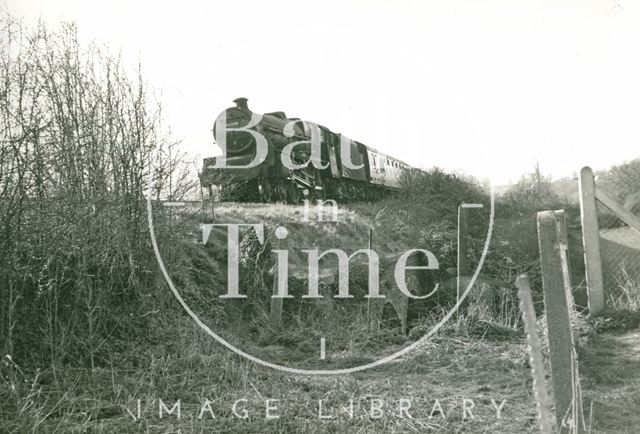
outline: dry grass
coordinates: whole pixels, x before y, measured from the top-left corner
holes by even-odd
[[[592,405],[593,411],[593,421],[592,432],[603,433],[635,433],[640,425],[640,414],[637,409],[640,398],[640,334],[637,330],[632,332],[621,335],[600,334],[594,338],[590,346],[586,348],[581,359],[581,373],[583,377],[583,394],[586,412]]]
[[[481,285],[472,294],[472,302],[465,316],[450,320],[433,339],[399,360],[365,372],[334,377],[318,377],[283,374],[245,361],[212,341],[186,317],[165,316],[169,311],[150,312],[149,318],[155,322],[162,338],[135,346],[125,341],[120,354],[114,354],[113,364],[94,369],[63,368],[54,375],[48,368],[38,372],[21,368],[8,359],[2,363],[1,428],[8,432],[420,432],[539,432],[524,341],[519,328],[519,313],[513,292]],[[410,344],[431,329],[442,313],[437,312],[415,325],[406,338],[396,329],[378,322],[367,332],[365,311],[362,304],[340,306],[328,298],[310,310],[301,305],[295,309],[285,307],[287,326],[281,329],[268,329],[264,317],[229,321],[224,329],[245,350],[270,361],[308,368],[342,368],[370,362]],[[363,248],[368,245],[368,229],[374,220],[350,209],[340,209],[340,223],[300,224],[302,207],[251,205],[223,204],[216,207],[216,222],[248,222],[247,217],[266,224],[267,233],[280,224],[287,226],[293,243],[316,244],[321,248],[341,247],[350,243]],[[184,250],[188,260],[172,272],[185,287],[185,297],[204,303],[222,268],[206,254],[195,254],[199,243],[195,208],[177,212],[187,226],[186,243],[193,248]],[[587,362],[587,402],[611,383],[609,376],[598,375],[596,367],[615,355],[601,350]],[[373,248],[390,252],[410,248],[409,241],[380,234]],[[610,427],[605,419],[614,408],[599,400],[594,401],[595,427]],[[169,408],[180,399],[181,418],[171,415],[157,416],[161,399]],[[240,420],[231,412],[234,401],[245,398],[249,418]],[[265,420],[265,408],[267,399],[276,400],[280,419]],[[213,301],[200,307],[202,315],[212,321],[219,313]],[[216,418],[198,418],[204,400],[210,400]],[[464,398],[474,400],[473,418],[463,418],[462,403]],[[327,337],[327,360],[319,360],[319,337]],[[382,400],[382,418],[371,417],[371,404]],[[411,400],[410,418],[398,411],[402,400]],[[491,400],[507,400],[499,420]],[[318,400],[324,401],[324,413],[334,415],[333,419],[318,418]],[[430,415],[437,399],[446,415]],[[292,263],[302,274],[305,261],[294,256]],[[342,408],[349,405],[351,399],[354,403],[353,418]],[[117,358],[125,354],[134,355],[121,364]],[[135,418],[139,399],[142,417]],[[619,361],[622,371],[631,365]]]
[[[36,375],[12,370],[17,387],[3,406],[2,425],[6,431],[73,432],[410,432],[433,430],[439,432],[537,432],[523,344],[519,342],[495,342],[439,337],[401,360],[371,371],[336,377],[316,377],[282,374],[250,364],[213,344],[191,325],[184,324],[178,336],[179,348],[166,352],[161,348],[153,348],[145,366],[132,370],[98,369],[93,372],[68,369],[56,384],[49,383],[46,372]],[[160,398],[170,407],[180,398],[182,418],[171,416],[157,417]],[[237,419],[231,411],[233,402],[241,398],[247,398],[248,419]],[[277,399],[281,419],[265,420],[265,399]],[[204,399],[209,399],[216,419],[197,419]],[[474,399],[473,418],[462,419],[462,398]],[[411,418],[399,416],[398,407],[401,399],[412,400]],[[376,398],[383,401],[383,417],[371,418],[370,405]],[[318,400],[324,400],[324,412],[335,415],[331,420],[318,420]],[[440,402],[447,417],[437,414],[429,418],[436,399]],[[499,420],[490,399],[506,402]],[[352,418],[338,407],[348,406],[350,399],[354,400],[354,413]],[[136,421],[129,412],[136,413],[138,398],[141,402],[142,417]],[[340,357],[332,357],[325,366],[340,365]],[[374,354],[363,352],[350,357],[372,358]],[[317,355],[307,354],[302,356],[312,359]]]
[[[614,277],[617,283],[612,291],[607,294],[608,298],[607,302],[607,306],[614,310],[640,310],[640,285],[632,275],[628,271],[626,267],[621,267],[618,274]]]
[[[309,207],[309,221],[304,221],[304,207],[284,204],[242,204],[227,202],[214,204],[214,219],[211,218],[211,209],[207,210],[207,222],[224,223],[261,223],[265,225],[265,237],[271,238],[276,227],[283,226],[288,229],[288,243],[297,248],[290,251],[291,275],[306,274],[306,257],[302,254],[301,249],[321,249],[340,248],[347,252],[369,248],[369,229],[373,228],[372,247],[382,257],[393,256],[415,247],[415,241],[396,233],[391,233],[378,226],[374,216],[370,216],[341,205],[338,209],[337,221],[331,221],[332,216],[331,207],[325,207],[324,221],[316,221],[316,207]],[[194,215],[194,209],[187,209],[186,214]]]
[[[72,368],[61,369],[54,378],[50,370],[22,372],[14,363],[3,365],[2,426],[9,432],[391,432],[537,432],[525,348],[510,307],[498,310],[505,315],[496,317],[493,310],[475,307],[468,316],[450,322],[429,342],[399,360],[373,370],[335,377],[317,377],[283,374],[247,362],[215,343],[186,317],[176,318],[168,308],[149,313],[147,320],[154,321],[162,338],[133,345],[128,341],[108,365],[92,370]],[[377,321],[367,332],[366,313],[363,303],[339,304],[327,297],[311,309],[301,305],[299,298],[285,305],[285,328],[271,330],[262,316],[248,321],[233,318],[224,325],[226,335],[245,350],[273,362],[308,368],[342,368],[370,362],[400,349],[422,336],[439,319],[439,312],[417,324],[406,338],[397,329]],[[370,220],[349,209],[341,208],[338,223],[300,224],[302,207],[250,205],[224,204],[216,207],[216,222],[247,222],[247,216],[266,224],[268,232],[281,223],[288,227],[293,243],[320,244],[321,249],[349,245],[367,248]],[[199,253],[196,209],[177,212],[186,225],[176,225],[176,231],[186,230],[185,260],[171,271],[189,301],[198,301],[202,317],[213,322],[219,313],[209,292],[222,270],[208,254]],[[410,247],[409,242],[390,234],[377,236],[373,249],[392,252]],[[503,306],[512,306],[508,293],[492,292],[485,288],[476,300],[498,299]],[[170,407],[179,399],[182,415],[158,417],[160,399]],[[237,419],[231,410],[234,401],[246,397],[249,419]],[[281,419],[265,420],[266,399],[277,399]],[[209,398],[216,419],[198,419],[201,404]],[[463,418],[462,399],[474,400],[473,418]],[[383,403],[383,417],[371,417],[370,406],[379,398]],[[322,400],[334,419],[326,420],[318,418],[318,400]],[[399,414],[398,408],[402,399],[411,401],[411,418]],[[327,360],[319,360],[319,337],[327,337]],[[437,399],[446,414],[429,417]],[[491,401],[506,402],[499,420]],[[354,417],[339,409],[354,401]],[[136,413],[139,398],[142,416],[138,421],[129,412]],[[117,359],[129,353],[124,362]]]

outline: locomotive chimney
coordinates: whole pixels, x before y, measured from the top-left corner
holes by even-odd
[[[236,98],[233,102],[237,105],[236,106],[244,111],[250,111],[247,104],[248,100],[247,98],[241,97],[240,98]]]

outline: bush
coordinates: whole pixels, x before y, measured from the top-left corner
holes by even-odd
[[[74,27],[65,25],[59,32],[49,32],[43,25],[31,31],[5,15],[0,20],[0,216],[2,230],[0,244],[0,348],[18,360],[57,365],[64,363],[95,366],[108,358],[109,339],[143,332],[148,318],[142,315],[158,302],[157,297],[148,297],[158,289],[155,261],[149,241],[143,192],[155,180],[154,197],[175,191],[176,185],[168,186],[167,179],[177,179],[177,154],[164,137],[159,124],[159,108],[151,99],[141,78],[130,80],[117,60],[93,46],[86,49],[79,45]],[[167,236],[162,211],[157,210],[156,231],[160,238]]]

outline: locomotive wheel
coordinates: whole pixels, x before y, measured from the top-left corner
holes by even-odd
[[[300,204],[302,200],[302,194],[300,190],[301,189],[298,189],[297,185],[291,182],[287,184],[287,192],[288,202],[292,204]]]
[[[348,187],[342,182],[340,182],[337,186],[336,191],[337,195],[337,199],[341,202],[348,202]]]
[[[263,203],[270,203],[274,201],[274,191],[268,178],[262,178],[259,185],[259,190],[260,198]]]
[[[282,180],[275,180],[272,189],[273,195],[272,193],[272,198],[274,202],[281,203],[287,203],[287,190],[285,185]]]
[[[281,182],[279,186],[279,202],[283,203],[287,203],[288,199],[287,187],[285,183]]]
[[[307,199],[309,204],[314,205],[315,205],[317,197],[316,192],[314,188],[309,188],[311,189],[306,189],[307,193],[304,198]]]
[[[259,202],[260,198],[259,183],[257,179],[247,180],[242,186],[241,191],[241,196],[243,201],[250,202]]]
[[[357,200],[357,188],[352,183],[348,183],[346,186],[346,198],[345,202],[353,202]]]

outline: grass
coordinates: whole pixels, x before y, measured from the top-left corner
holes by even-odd
[[[611,281],[615,283],[609,285],[605,290],[606,304],[607,309],[600,315],[591,319],[592,324],[595,331],[601,333],[622,333],[635,330],[640,327],[640,285],[634,275],[624,266],[619,266],[615,274],[611,273]]]
[[[392,233],[377,225],[375,215],[369,215],[345,206],[338,207],[337,221],[332,221],[331,207],[325,206],[324,221],[316,221],[316,207],[310,207],[309,221],[305,221],[304,207],[284,204],[242,204],[229,202],[216,204],[214,210],[214,219],[211,219],[210,209],[207,213],[208,221],[219,223],[260,223],[265,225],[265,238],[272,238],[275,228],[282,225],[288,229],[287,243],[298,247],[289,254],[291,274],[306,274],[306,258],[300,250],[315,248],[321,249],[340,248],[348,252],[369,247],[369,228],[373,229],[372,246],[381,257],[398,255],[410,248],[415,248],[415,241],[396,233]],[[194,209],[186,209],[187,218],[198,217]]]
[[[614,290],[608,293],[607,305],[613,310],[640,310],[640,285],[636,280],[636,278],[632,277],[625,267],[621,267],[615,278],[617,285],[615,285]]]
[[[586,410],[592,405],[594,410],[594,417],[593,432],[604,433],[635,433],[640,425],[640,414],[636,411],[640,401],[640,333],[636,330],[622,334],[601,334],[597,335],[583,353],[580,367],[583,378],[583,397]]]
[[[509,432],[539,432],[525,344],[521,331],[517,301],[513,290],[496,288],[481,282],[472,292],[465,315],[450,320],[429,341],[397,360],[367,371],[337,376],[306,376],[281,373],[248,362],[213,341],[177,308],[172,298],[144,315],[154,326],[149,339],[111,343],[114,353],[94,369],[66,366],[54,372],[47,365],[38,370],[21,366],[19,362],[6,357],[0,365],[0,432],[256,432]],[[184,242],[181,257],[170,271],[183,296],[213,328],[250,353],[273,362],[307,368],[345,368],[367,363],[405,347],[426,334],[442,316],[447,306],[441,306],[412,324],[407,337],[401,333],[397,319],[378,315],[368,328],[365,302],[337,303],[331,296],[307,305],[298,297],[304,289],[305,263],[301,254],[291,253],[291,290],[298,298],[284,301],[284,327],[269,327],[265,305],[244,316],[221,306],[212,287],[224,284],[225,267],[217,255],[224,253],[223,233],[212,234],[215,246],[203,250],[200,244],[199,217],[195,208],[177,212],[176,237]],[[637,401],[634,361],[640,339],[619,343],[606,335],[580,353],[586,414],[593,400],[596,432],[618,432],[636,419],[631,408]],[[339,210],[340,223],[301,224],[302,207],[222,204],[215,209],[217,222],[265,222],[267,235],[279,224],[287,225],[293,245],[327,248],[349,245],[367,247],[369,226],[375,227],[375,213],[343,208]],[[413,247],[410,240],[380,230],[375,236],[374,249],[389,253]],[[636,293],[631,283],[621,288],[620,303],[628,304]],[[241,399],[239,413],[245,407],[249,417],[241,419],[233,413],[234,403]],[[319,360],[319,340],[326,337],[327,358]],[[266,419],[267,406],[275,406],[280,418]],[[179,399],[181,415],[166,414]],[[258,289],[271,294],[268,276]],[[505,402],[500,418],[496,417],[495,403]],[[210,412],[199,418],[203,405],[210,403]],[[472,418],[462,409],[473,401]],[[614,376],[630,376],[630,383],[615,380]],[[325,417],[319,417],[319,400]],[[409,415],[402,410],[410,403]],[[620,343],[625,351],[614,351]]]
[[[66,370],[57,383],[49,383],[48,373],[18,373],[14,367],[16,386],[11,399],[3,404],[2,425],[6,431],[75,432],[404,432],[436,430],[440,432],[537,432],[532,405],[523,342],[502,342],[441,336],[400,360],[370,371],[335,377],[299,376],[279,373],[257,366],[235,356],[207,339],[194,327],[185,322],[177,337],[182,343],[178,351],[167,352],[160,348],[149,348],[147,364],[136,369]],[[181,418],[158,414],[161,399],[170,408],[179,398],[181,403]],[[248,419],[238,419],[232,412],[233,403],[240,398],[247,398]],[[265,420],[266,399],[276,399],[281,419]],[[209,399],[216,418],[197,419],[205,399]],[[474,401],[473,417],[462,418],[462,399],[470,399]],[[323,400],[324,412],[335,416],[330,420],[318,419],[318,400]],[[410,418],[398,411],[401,400],[411,401]],[[371,417],[371,405],[378,405],[381,399],[383,417]],[[490,399],[499,403],[506,401],[499,420]],[[436,413],[430,418],[436,399],[446,414]],[[354,403],[353,417],[340,408],[348,405],[351,399]],[[141,406],[141,418],[135,421],[130,412],[136,415],[138,398]],[[371,353],[362,352],[359,357],[374,357]],[[341,361],[332,357],[329,366]]]
[[[285,374],[252,364],[218,345],[177,309],[173,299],[144,314],[158,336],[133,342],[112,343],[115,352],[94,370],[68,366],[54,373],[47,366],[38,371],[19,367],[19,361],[3,364],[2,428],[8,432],[406,432],[419,431],[458,432],[537,432],[524,344],[514,316],[512,293],[496,292],[482,285],[467,316],[447,323],[432,340],[399,359],[375,369],[348,375],[322,377]],[[413,325],[407,337],[400,332],[397,319],[376,315],[368,328],[366,303],[358,300],[339,303],[330,297],[306,305],[298,298],[284,301],[284,327],[269,328],[266,307],[255,309],[251,317],[224,309],[212,288],[224,284],[224,234],[213,233],[210,250],[201,249],[198,225],[200,218],[195,208],[178,211],[173,239],[183,240],[182,256],[172,263],[171,274],[183,297],[208,324],[250,353],[274,362],[298,367],[331,369],[349,367],[371,362],[411,344],[433,326],[443,314],[437,310]],[[375,227],[375,217],[344,207],[339,210],[339,223],[300,223],[303,207],[225,204],[215,207],[216,222],[265,222],[267,235],[282,223],[289,229],[291,245],[302,246],[367,248],[369,227]],[[412,248],[411,241],[379,229],[374,231],[374,247],[382,256]],[[294,275],[306,273],[303,258],[292,249],[290,290],[299,296],[306,283]],[[268,399],[278,400],[280,419],[265,420],[265,407]],[[232,413],[233,403],[244,397],[250,417],[241,420]],[[159,418],[160,399],[170,409],[180,399],[181,417],[166,414]],[[204,401],[209,400],[216,418],[197,418]],[[327,337],[327,359],[319,360],[319,338]],[[472,417],[463,417],[464,398],[473,402]],[[331,419],[318,418],[318,400],[325,404],[323,412],[335,416]],[[269,272],[257,289],[270,294]],[[499,404],[507,400],[498,419],[491,400]],[[410,418],[398,409],[411,401]],[[437,401],[445,414],[431,414]],[[496,302],[502,316],[485,306]],[[354,406],[353,415],[342,409],[352,401]],[[381,418],[370,408],[380,404]],[[139,399],[141,418],[135,418]],[[262,264],[250,261],[248,269]],[[353,279],[363,278],[354,270]]]

